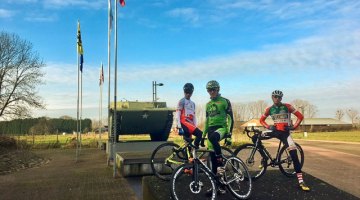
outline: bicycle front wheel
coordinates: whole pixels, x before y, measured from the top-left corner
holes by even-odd
[[[240,146],[235,150],[234,154],[236,157],[241,159],[245,163],[252,178],[253,179],[255,180],[259,178],[266,172],[267,166],[267,159],[262,156],[259,149],[255,148],[255,144],[245,144]]]
[[[194,170],[194,164],[184,164],[175,169],[172,175],[171,184],[171,195],[173,199],[177,200],[181,199],[186,200],[190,200],[203,199],[207,197],[213,200],[216,199],[217,192],[215,182],[211,175],[201,166],[198,165],[198,170],[196,173]]]
[[[294,168],[294,163],[292,158],[291,157],[289,152],[285,146],[283,146],[281,150],[280,150],[278,162],[279,164],[279,169],[282,173],[288,177],[294,177],[296,174],[296,172]],[[297,150],[296,149],[298,159],[301,167],[302,169],[304,162],[304,153],[300,145],[296,143],[295,143]]]
[[[185,156],[183,151],[176,152],[176,150],[180,148],[178,144],[172,143],[166,143],[159,145],[152,153],[150,162],[152,171],[153,171],[154,175],[163,180],[170,180],[171,176],[172,173],[175,168],[182,164],[186,162],[186,156]]]
[[[246,199],[250,197],[252,190],[252,179],[249,177],[251,176],[246,166],[243,161],[236,157],[232,157],[228,159],[227,160],[224,167],[225,169],[224,176],[225,184],[226,182],[228,188],[235,197],[239,199]]]

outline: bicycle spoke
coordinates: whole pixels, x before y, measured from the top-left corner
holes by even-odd
[[[188,199],[192,200],[205,198],[207,195],[207,191],[211,188],[216,188],[214,181],[206,171],[200,166],[198,176],[198,181],[194,181],[194,176],[193,169],[191,164],[180,165],[174,172],[174,175],[171,181],[171,194],[174,199]],[[214,191],[213,198],[214,200],[216,197],[216,191]]]
[[[225,174],[224,178],[227,185],[230,191],[238,198],[244,199],[249,197],[251,193],[252,189],[252,179],[246,178],[244,177],[249,177],[250,175],[244,163],[239,159],[235,157],[232,157],[226,162],[225,167]]]

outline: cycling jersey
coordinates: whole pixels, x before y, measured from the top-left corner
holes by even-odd
[[[189,99],[183,98],[178,102],[177,111],[176,109],[177,117],[177,127],[180,128],[184,125],[188,128],[190,133],[192,133],[196,128],[196,124],[195,107],[195,103]]]
[[[303,116],[300,112],[295,109],[292,105],[285,103],[280,103],[280,105],[275,105],[275,104],[265,109],[265,113],[261,116],[260,121],[260,122],[264,127],[268,128],[270,127],[265,121],[266,118],[270,115],[273,121],[274,121],[274,125],[277,129],[275,130],[286,131],[286,127],[291,126],[292,124],[291,118],[291,114],[294,114],[297,118],[297,120],[295,124],[294,123],[294,128],[297,128],[300,124],[304,117]]]
[[[215,98],[210,100],[206,105],[206,119],[204,133],[203,137],[208,131],[209,127],[218,127],[225,128],[227,133],[228,132],[232,132],[233,126],[233,117],[232,108],[229,100],[225,98],[224,98],[219,95],[219,96]]]

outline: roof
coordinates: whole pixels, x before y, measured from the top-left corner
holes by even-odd
[[[351,125],[351,123],[347,123],[336,119],[330,118],[305,118],[302,123],[302,125]],[[259,121],[259,118],[254,118],[245,123],[241,125],[242,127],[251,126],[262,126]],[[266,123],[270,125],[274,124],[272,120],[269,116],[266,120]],[[297,121],[296,120],[296,118],[292,118],[293,122]]]

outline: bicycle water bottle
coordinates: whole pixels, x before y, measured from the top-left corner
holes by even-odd
[[[182,136],[183,134],[184,136],[184,131],[181,127],[179,130],[178,128],[178,134]]]

